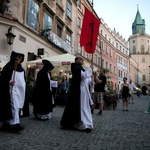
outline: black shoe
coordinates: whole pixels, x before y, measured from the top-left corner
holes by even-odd
[[[8,123],[3,123],[1,129],[1,131],[11,132],[13,128],[13,126]]]
[[[102,111],[100,110],[98,113],[98,115],[102,115]]]
[[[21,131],[24,130],[24,127],[19,124],[15,124],[14,126],[13,124],[13,128],[12,132],[15,132],[16,133]]]
[[[87,128],[82,130],[83,132],[87,132],[88,133],[92,131],[92,129]]]

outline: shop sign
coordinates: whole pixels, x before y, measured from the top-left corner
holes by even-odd
[[[70,62],[62,62],[62,66],[65,66],[70,65]]]

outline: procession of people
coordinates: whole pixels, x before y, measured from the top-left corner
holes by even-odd
[[[93,73],[93,63],[91,63],[90,67],[85,70],[82,65],[83,65],[83,58],[79,56],[75,58],[75,62],[71,64],[71,72],[72,76],[71,81],[68,80],[66,74],[63,75],[61,81],[54,81],[51,72],[54,68],[53,64],[49,61],[44,59],[42,60],[43,66],[38,73],[35,82],[34,86],[32,90],[32,97],[33,113],[35,118],[41,120],[49,120],[52,116],[53,109],[57,106],[56,99],[56,94],[60,94],[60,99],[61,103],[64,107],[64,111],[60,120],[60,126],[64,129],[70,129],[88,132],[91,132],[94,128],[92,116],[97,104],[99,111],[97,115],[101,116],[105,105],[104,94],[106,94],[105,88],[107,83],[107,78],[105,74],[105,70],[103,69],[99,72]],[[26,85],[27,83],[25,75],[25,71],[20,64],[24,61],[24,55],[13,51],[10,56],[10,60],[4,67],[1,73],[0,80],[0,89],[1,93],[0,102],[0,120],[2,124],[1,130],[5,131],[14,132],[19,132],[25,129],[20,122],[20,117],[26,117],[30,116],[29,105],[30,101],[28,99],[28,88]],[[129,99],[131,99],[133,105],[133,92],[134,84],[131,85],[132,80],[128,85],[126,76],[122,79],[124,83],[121,86],[122,99],[123,107],[123,111],[129,111],[128,107]]]

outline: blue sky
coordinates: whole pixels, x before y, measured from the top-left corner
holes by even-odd
[[[93,0],[94,5],[94,9],[99,17],[104,19],[104,22],[108,24],[108,28],[109,26],[113,31],[114,27],[118,33],[119,32],[127,41],[129,37],[131,34],[132,36],[132,24],[135,18],[137,10],[137,4],[139,7],[139,9],[142,19],[145,19],[146,27],[146,33],[149,34],[150,34],[150,0]]]

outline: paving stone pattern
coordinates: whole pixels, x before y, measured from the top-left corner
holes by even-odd
[[[94,112],[93,117],[94,128],[91,133],[87,133],[79,131],[71,130],[64,130],[60,128],[60,121],[64,108],[65,107],[58,106],[55,108],[52,117],[49,121],[44,121],[36,120],[32,114],[32,104],[31,107],[31,113],[30,117],[21,118],[21,122],[24,127],[25,125],[25,130],[20,133],[14,134],[16,133],[9,133],[0,131],[0,150],[150,150],[150,113],[144,113],[148,108],[150,97],[148,96],[142,96],[139,98],[135,95],[135,99],[134,104],[129,104],[129,112],[122,112],[122,103],[121,99],[118,103],[117,109],[115,111],[111,108],[104,110],[102,116],[97,115],[98,111],[97,108]]]

